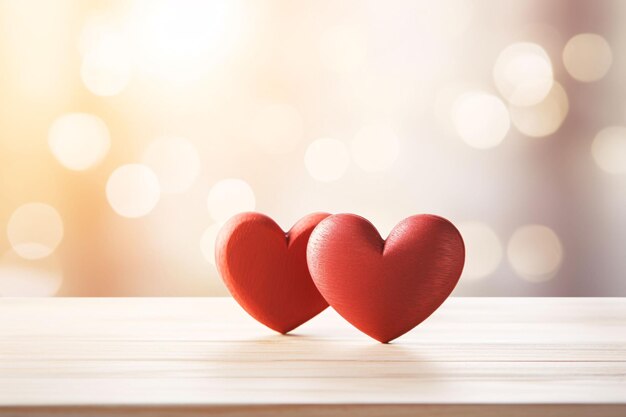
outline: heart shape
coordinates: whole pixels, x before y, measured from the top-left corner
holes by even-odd
[[[238,303],[254,318],[268,327],[283,334],[289,332],[323,311],[328,305],[317,289],[312,280],[306,263],[306,250],[309,238],[316,225],[330,214],[316,213],[308,215],[300,220],[286,233],[269,217],[259,213],[241,213],[230,219],[219,232],[216,243],[216,262],[218,270],[229,291]]]
[[[445,300],[453,290],[462,272],[465,255],[464,243],[458,230],[446,219],[432,215],[416,215],[401,221],[392,231],[385,242],[373,225],[362,217],[350,214],[331,215],[320,222],[311,235],[307,251],[307,259],[312,278],[322,295],[335,310],[358,329],[380,342],[387,343],[412,329],[433,313]]]

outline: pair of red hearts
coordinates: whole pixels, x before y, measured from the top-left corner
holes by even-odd
[[[384,241],[370,222],[358,215],[317,213],[308,215],[299,221],[286,234],[270,217],[257,213],[242,213],[231,218],[221,230],[217,239],[216,256],[218,269],[228,289],[240,305],[256,320],[281,333],[287,333],[317,315],[330,304],[338,313],[360,330],[378,341],[386,343],[409,331],[433,313],[447,298],[457,283],[463,268],[465,253],[462,237],[456,228],[446,219],[432,215],[416,215],[401,221]]]

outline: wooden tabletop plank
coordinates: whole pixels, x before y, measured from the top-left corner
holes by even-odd
[[[392,344],[383,345],[360,333],[329,309],[288,336],[280,336],[249,318],[231,298],[51,299],[0,299],[0,414],[89,414],[95,411],[102,415],[137,414],[149,410],[174,410],[182,416],[205,412],[242,414],[272,411],[289,413],[297,409],[310,415],[345,412],[345,407],[364,407],[361,411],[369,415],[417,415],[427,410],[445,415],[457,413],[494,413],[510,406],[509,411],[542,407],[554,415],[575,415],[591,406],[598,415],[626,415],[626,298],[450,298],[431,318]]]

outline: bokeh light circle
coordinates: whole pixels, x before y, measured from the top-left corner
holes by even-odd
[[[569,111],[569,101],[566,92],[559,83],[555,81],[551,90],[544,100],[537,104],[532,106],[519,107],[511,106],[510,109],[511,119],[515,127],[521,132],[528,136],[535,137],[542,137],[550,135],[557,131],[564,121]]]
[[[464,241],[466,254],[463,272],[463,277],[472,280],[476,280],[487,277],[495,271],[502,261],[503,253],[502,243],[493,229],[486,224],[472,221],[459,224],[459,229]]]
[[[551,90],[553,82],[553,68],[547,52],[539,45],[527,42],[520,42],[508,46],[499,54],[494,67],[493,74],[495,83],[499,91],[506,100],[513,105],[520,106],[527,106],[536,104],[543,100]]]
[[[82,62],[80,72],[82,80],[88,90],[94,94],[100,96],[113,96],[121,93],[128,84],[132,75],[131,54],[128,48],[128,43],[121,34],[110,32],[105,32],[100,34],[92,44],[87,46]]]
[[[39,203],[28,203],[19,207],[14,211],[9,219],[7,227],[7,237],[14,251],[23,258],[28,259],[38,259],[46,257],[53,253],[62,240],[64,233],[63,220],[55,208],[47,204]]]
[[[129,9],[129,38],[134,55],[135,66],[142,75],[155,79],[166,80],[169,84],[199,80],[215,65],[223,62],[232,51],[243,29],[243,6],[239,0],[217,1],[188,0],[183,2],[174,0],[135,0]]]
[[[307,148],[304,159],[306,168],[311,177],[322,182],[331,182],[339,179],[344,175],[348,168],[350,160],[350,156],[347,146],[341,141],[330,138],[322,138],[314,141]]]
[[[554,231],[547,226],[534,224],[523,226],[515,230],[509,241],[508,246],[507,253],[509,261],[515,272],[523,279],[533,282],[540,282],[552,278],[560,266],[563,258],[563,249],[560,240]]]
[[[161,192],[174,194],[183,192],[189,189],[200,172],[200,158],[196,147],[189,141],[185,139],[176,137],[165,137],[157,139],[150,144],[143,154],[142,162],[153,170],[156,174],[159,180]]]
[[[620,126],[611,126],[600,131],[593,140],[591,149],[593,158],[597,165],[605,172],[613,174],[622,174],[626,173],[626,127]]]
[[[254,192],[248,183],[240,179],[231,178],[218,181],[210,190],[207,200],[207,204],[211,217],[217,222],[224,222],[234,215],[241,212],[254,211],[256,203]]]
[[[215,255],[215,248],[217,236],[223,224],[221,223],[216,223],[211,225],[206,229],[202,235],[200,243],[200,247],[202,254],[206,261],[214,265],[216,264]]]
[[[293,151],[302,138],[304,130],[302,117],[295,108],[287,104],[273,103],[264,106],[260,108],[252,120],[250,132],[253,141],[258,145],[260,149],[269,154],[284,154]]]
[[[508,110],[502,100],[495,96],[484,92],[476,91],[465,93],[458,97],[454,104],[452,111],[452,118],[457,134],[470,146],[479,149],[486,149],[494,147],[501,143],[507,134],[510,128],[510,118]]]
[[[609,44],[602,36],[592,33],[583,33],[572,37],[567,43],[563,51],[563,62],[566,69],[571,76],[575,79],[582,82],[591,82],[599,80],[607,74],[611,66],[613,60],[611,48]]]
[[[387,170],[393,166],[399,155],[399,141],[397,135],[391,127],[381,124],[373,124],[362,127],[356,134],[351,143],[351,152],[355,162],[359,167],[365,171],[372,172],[379,172]]]
[[[57,118],[52,124],[48,133],[48,145],[55,158],[66,168],[79,171],[87,169],[95,165],[103,159],[110,149],[110,135],[106,124],[97,116],[85,113],[70,113]]]
[[[131,218],[136,218],[144,216],[148,214],[154,209],[160,198],[160,187],[158,178],[154,172],[147,166],[140,164],[128,164],[119,167],[111,174],[107,182],[106,189],[106,193],[107,199],[113,210],[121,216]]]
[[[54,255],[42,259],[32,260],[27,260],[22,257],[14,249],[6,252],[0,259],[0,297],[40,297],[53,296],[58,293],[63,281],[63,277],[60,264]]]

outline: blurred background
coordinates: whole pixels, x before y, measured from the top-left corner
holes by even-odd
[[[352,212],[368,217],[385,236],[401,218],[418,213],[435,213],[449,218],[459,227],[467,244],[467,264],[455,295],[490,296],[626,296],[626,107],[626,3],[619,1],[378,0],[316,1],[155,1],[0,0],[0,296],[226,296],[213,262],[214,239],[221,224],[236,212],[255,210],[271,215],[285,230],[309,211]]]

